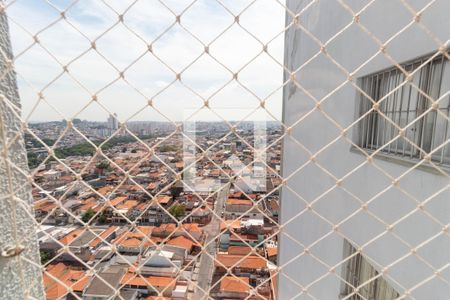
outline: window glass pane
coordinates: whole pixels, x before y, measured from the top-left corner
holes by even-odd
[[[374,150],[382,147],[383,152],[396,154],[414,158],[423,157],[418,148],[428,152],[437,147],[448,139],[448,121],[446,117],[437,115],[436,111],[431,111],[423,115],[432,104],[431,99],[437,99],[442,95],[450,90],[450,62],[440,57],[424,65],[425,58],[404,66],[405,72],[413,73],[412,80],[397,90],[394,90],[405,81],[405,76],[401,71],[394,69],[365,77],[360,80],[361,87],[371,98],[380,103],[379,113],[371,112],[360,121],[358,141],[361,147]],[[373,104],[367,97],[360,95],[360,105],[359,112],[361,116],[371,110]],[[432,156],[435,161],[447,161],[450,150],[450,145],[443,151],[439,151]],[[449,96],[439,102],[439,110],[448,116],[449,112]],[[398,127],[405,128],[405,137],[398,137]]]
[[[387,122],[385,117],[377,113],[376,132],[375,131],[376,137],[376,148],[382,147],[385,143],[384,135],[385,129]],[[385,72],[382,77],[380,86],[379,97],[377,98],[381,99],[392,90],[393,85],[391,83],[391,72]],[[386,107],[390,102],[391,96],[389,96],[380,101],[380,111],[385,114]]]
[[[391,300],[396,299],[399,295],[387,282],[383,277],[375,277],[379,274],[376,270],[365,257],[360,254],[356,254],[352,259],[347,260],[343,268],[343,277],[355,287],[359,287],[359,291],[358,294],[353,295],[346,299],[383,300]],[[349,255],[356,253],[356,249],[346,240],[344,240],[344,258],[348,258]],[[353,293],[353,288],[347,284],[342,290],[341,296],[345,298],[347,296]],[[353,253],[346,253],[349,249]]]
[[[408,123],[411,124],[406,131],[406,137],[413,143],[407,143],[405,146],[406,150],[411,156],[415,156],[419,153],[418,149],[416,145],[420,146],[420,143],[422,131],[422,119],[416,119],[422,111],[422,97],[418,89],[420,86],[423,90],[424,83],[426,80],[427,67],[423,67],[414,74],[411,86],[410,99],[409,114]],[[413,68],[418,68],[420,64],[416,64]]]
[[[442,74],[442,60],[443,59],[439,58],[432,63],[429,69],[429,75],[427,89],[427,94],[433,99],[431,100],[423,97],[425,105],[424,109],[428,109],[431,105],[433,100],[436,100],[439,96],[439,92]],[[430,111],[425,115],[424,120],[424,126],[423,130],[421,148],[427,152],[431,151],[431,145],[435,123],[436,117],[436,111]]]
[[[450,61],[445,61],[444,66],[442,73],[442,77],[439,96],[440,97],[446,94],[448,95],[443,99],[439,101],[439,108],[442,109],[446,109],[448,112],[449,104],[449,97],[450,97],[447,93],[450,91]]]

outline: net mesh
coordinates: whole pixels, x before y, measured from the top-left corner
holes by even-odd
[[[447,24],[442,17],[448,5],[443,1],[286,1],[140,1],[15,1],[0,2],[0,11],[5,14],[11,27],[14,57],[1,48],[2,65],[0,80],[16,74],[24,108],[22,113],[14,95],[3,88],[0,100],[18,129],[2,140],[2,169],[9,170],[8,178],[21,178],[13,189],[4,189],[3,197],[28,212],[25,217],[38,231],[41,262],[19,253],[22,246],[30,250],[27,234],[12,237],[13,244],[1,243],[22,263],[15,266],[23,275],[20,289],[25,298],[70,299],[245,299],[329,299],[330,295],[344,299],[409,299],[446,298],[450,289],[446,271],[450,259],[444,254],[448,240],[448,168],[450,161],[448,138],[450,71]],[[43,293],[26,282],[31,265],[43,276]],[[11,155],[23,137],[28,153],[28,167]],[[414,52],[400,47],[410,39]],[[81,121],[95,116],[107,122]],[[11,121],[2,117],[0,125],[8,127]],[[46,117],[64,121],[44,123]],[[33,203],[27,200],[31,188]],[[22,223],[12,220],[14,228]]]

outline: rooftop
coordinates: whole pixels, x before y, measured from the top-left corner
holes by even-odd
[[[62,263],[57,264],[48,266],[43,276],[44,285],[46,294],[46,299],[59,299],[68,293],[70,287],[74,292],[82,292],[87,284],[89,278],[84,271],[78,270],[73,270],[68,266]],[[55,277],[58,281],[54,280]]]
[[[176,279],[169,277],[146,276],[138,275],[134,273],[128,272],[123,276],[123,277],[120,282],[121,285],[126,285],[124,284],[139,286],[143,286],[164,287],[175,286],[176,282]]]
[[[220,292],[244,293],[249,293],[250,290],[249,279],[248,277],[239,277],[227,276],[222,278],[220,285]]]
[[[266,268],[266,260],[258,256],[247,256],[223,254],[218,254],[215,263],[215,267],[224,267],[226,268],[237,267],[249,269],[259,269]]]
[[[254,203],[250,200],[244,199],[229,198],[226,202],[227,205],[243,205],[252,206],[253,204]]]
[[[84,293],[85,295],[98,296],[112,296],[116,291],[110,287],[116,288],[119,286],[121,279],[126,272],[126,268],[122,266],[111,266],[106,270],[101,272],[94,276],[94,277],[87,288]],[[110,286],[107,285],[104,281],[106,281]],[[102,279],[98,278],[101,277]]]
[[[170,240],[165,244],[169,245],[174,246],[186,249],[186,250],[191,251],[194,244],[195,243],[191,240],[183,236],[179,236]]]

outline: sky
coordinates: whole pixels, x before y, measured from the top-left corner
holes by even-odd
[[[28,121],[48,121],[75,118],[105,122],[110,112],[117,113],[119,121],[180,121],[191,112],[201,108],[206,99],[214,113],[204,108],[194,118],[213,121],[222,119],[233,120],[281,120],[283,50],[285,13],[283,6],[275,0],[221,0],[226,9],[215,0],[182,0],[82,0],[73,2],[68,0],[18,0],[6,2],[15,61],[24,118]],[[224,87],[238,70],[238,79],[246,88],[233,81]],[[266,99],[265,106],[270,114],[259,107],[259,99]],[[234,22],[234,15],[239,15],[239,22],[251,35]],[[267,44],[268,54],[263,52],[260,56],[253,60],[263,49],[262,44]],[[119,19],[118,15],[123,15],[123,23],[119,23],[109,30]],[[65,11],[66,20],[60,18],[60,11]],[[204,52],[204,45],[208,45],[210,56]],[[176,15],[181,15],[180,24],[176,24]],[[95,41],[96,51],[91,48],[91,41]],[[91,102],[92,95],[97,96],[97,102]],[[67,66],[69,74],[63,72],[63,66]],[[180,72],[182,83],[175,78]],[[124,79],[116,80],[123,71]],[[33,36],[37,36],[39,43],[34,42]],[[39,92],[45,100],[39,100]],[[241,13],[252,2],[251,6]],[[153,53],[149,52],[149,44]],[[152,107],[148,105],[150,99]]]

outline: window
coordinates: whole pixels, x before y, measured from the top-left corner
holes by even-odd
[[[357,251],[347,240],[344,240],[344,260],[351,256],[351,258],[345,261],[343,265],[342,278],[346,280],[344,281],[341,290],[341,298],[345,298],[349,300],[392,300],[400,297],[399,293],[394,290],[383,277],[380,276],[372,280],[375,277],[380,273],[359,253],[354,255]],[[356,288],[359,288],[358,293],[353,294]]]
[[[440,56],[423,65],[430,58],[423,58],[402,66],[409,73],[414,72],[412,80],[396,90],[405,80],[406,76],[397,67],[364,77],[360,79],[360,87],[375,101],[379,102],[379,112],[373,110],[363,118],[359,125],[358,143],[360,147],[371,150],[382,148],[383,153],[418,159],[423,158],[424,154],[419,151],[419,147],[428,153],[439,147],[432,156],[432,161],[448,165],[450,164],[450,145],[440,146],[448,140],[450,133],[448,129],[449,103],[449,95],[445,94],[450,90],[450,63],[444,56]],[[368,113],[373,106],[372,101],[360,92],[359,116]],[[420,115],[432,106],[432,102],[423,93],[436,100],[445,95],[438,105],[439,114],[436,110],[430,111],[423,116]],[[399,131],[392,123],[396,124],[401,128],[405,128],[405,136],[397,138]],[[422,116],[414,122],[412,122],[420,116]]]

